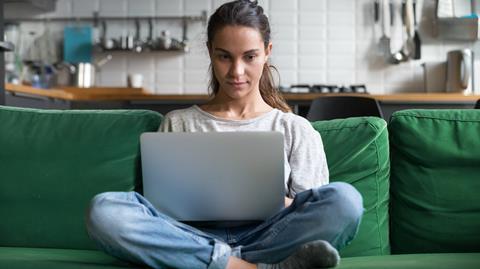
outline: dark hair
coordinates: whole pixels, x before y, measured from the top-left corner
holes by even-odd
[[[262,7],[258,5],[257,1],[241,0],[236,0],[222,5],[212,14],[208,21],[207,34],[208,39],[207,44],[211,47],[216,32],[226,26],[245,26],[258,30],[262,37],[265,49],[267,48],[270,42],[270,27],[268,19],[264,12]],[[285,112],[292,112],[290,108],[279,91],[275,86],[270,68],[276,68],[265,62],[259,84],[260,93],[265,102],[271,106]],[[219,83],[214,74],[212,64],[210,68],[211,77],[209,86],[214,96],[219,92]]]

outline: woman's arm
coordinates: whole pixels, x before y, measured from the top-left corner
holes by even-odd
[[[285,198],[285,207],[288,207],[292,204],[293,200],[293,199],[286,197]]]
[[[308,121],[302,118],[297,120],[292,128],[292,141],[291,150],[289,158],[289,163],[291,170],[289,182],[289,193],[288,197],[294,197],[296,194],[309,189],[319,187],[329,183],[329,175],[327,163],[322,141],[320,134],[316,131]]]

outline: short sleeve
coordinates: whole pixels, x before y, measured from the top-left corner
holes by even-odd
[[[322,186],[329,183],[329,173],[323,144],[320,133],[315,130],[308,121],[304,119],[296,122],[292,129],[292,146],[289,158],[289,163],[291,170],[289,181],[289,196],[293,198],[296,194],[306,190]]]

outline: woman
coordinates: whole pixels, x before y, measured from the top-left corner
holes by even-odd
[[[285,184],[288,196],[285,200],[285,209],[261,224],[229,228],[193,227],[176,221],[156,210],[138,193],[109,192],[97,195],[92,201],[87,220],[87,231],[100,247],[108,253],[122,259],[156,268],[291,268],[332,267],[339,262],[338,250],[352,240],[357,230],[363,210],[361,196],[353,187],[345,183],[328,183],[328,170],[320,136],[304,118],[293,114],[274,86],[268,63],[272,48],[268,19],[256,1],[238,0],[221,5],[209,19],[207,45],[211,61],[211,87],[214,97],[206,104],[168,113],[159,130],[165,132],[255,131],[281,131],[285,138],[286,180]]]

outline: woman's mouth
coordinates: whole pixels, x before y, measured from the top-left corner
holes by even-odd
[[[229,82],[227,83],[235,87],[241,87],[247,84],[248,83],[244,81],[240,82],[234,81]]]

